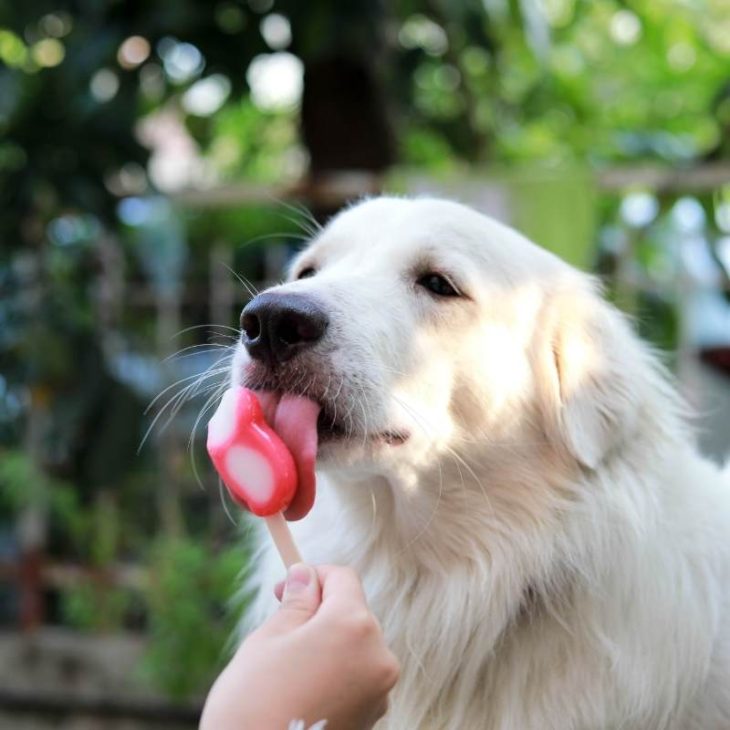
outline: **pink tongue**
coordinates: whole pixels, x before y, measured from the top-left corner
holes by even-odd
[[[257,393],[268,422],[290,451],[297,466],[298,478],[298,487],[294,499],[284,513],[288,520],[297,520],[306,516],[313,506],[315,495],[315,465],[317,450],[317,420],[320,410],[319,404],[305,397],[286,394],[279,397],[277,393]]]

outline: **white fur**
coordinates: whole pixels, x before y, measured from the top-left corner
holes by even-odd
[[[600,298],[594,281],[509,229],[460,205],[443,201],[382,198],[367,201],[337,216],[295,263],[293,272],[315,265],[316,275],[277,288],[318,297],[332,317],[326,341],[301,365],[301,389],[309,366],[328,374],[325,391],[354,435],[345,443],[325,445],[321,451],[317,501],[311,515],[293,526],[301,551],[312,563],[349,563],[361,573],[370,603],[403,667],[383,729],[536,730],[640,729],[722,730],[730,725],[730,480],[697,454],[682,423],[678,400],[655,356],[636,338],[624,317]],[[283,576],[278,560],[265,539],[255,581],[261,586],[254,612],[259,618],[273,609],[272,584]],[[447,271],[468,298],[439,300],[414,283],[425,270]],[[373,436],[386,430],[410,432],[408,442],[395,446]],[[244,381],[248,358],[241,347],[234,361],[233,380]]]

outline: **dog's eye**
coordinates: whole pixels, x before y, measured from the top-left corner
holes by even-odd
[[[311,277],[316,274],[316,269],[313,267],[306,267],[296,276],[297,280]]]
[[[439,274],[431,272],[423,275],[418,278],[416,283],[436,295],[442,297],[458,297],[461,295],[454,286],[443,276]]]

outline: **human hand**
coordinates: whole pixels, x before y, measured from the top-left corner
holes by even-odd
[[[298,563],[289,570],[279,611],[258,629],[248,636],[216,681],[207,698],[199,730],[286,730],[291,719],[303,719],[306,728],[320,720],[327,720],[327,730],[364,730],[371,727],[387,710],[387,695],[398,679],[398,662],[386,645],[379,625],[367,606],[359,578],[352,569],[338,566],[312,567]]]

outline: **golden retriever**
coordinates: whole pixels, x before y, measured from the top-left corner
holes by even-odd
[[[305,488],[289,516],[307,518],[292,524],[307,561],[350,564],[360,572],[371,605],[403,667],[381,728],[392,730],[587,730],[630,729],[725,730],[730,727],[730,479],[698,454],[683,420],[681,403],[655,355],[635,335],[625,317],[603,299],[595,281],[503,225],[459,204],[441,200],[382,198],[365,201],[337,215],[295,260],[288,280],[252,301],[233,363],[232,380],[275,394],[296,393],[315,401],[320,409],[317,423],[303,424],[319,437],[317,493]],[[271,585],[283,575],[277,557],[264,539],[254,578],[261,589],[253,612],[259,619],[274,608]]]

